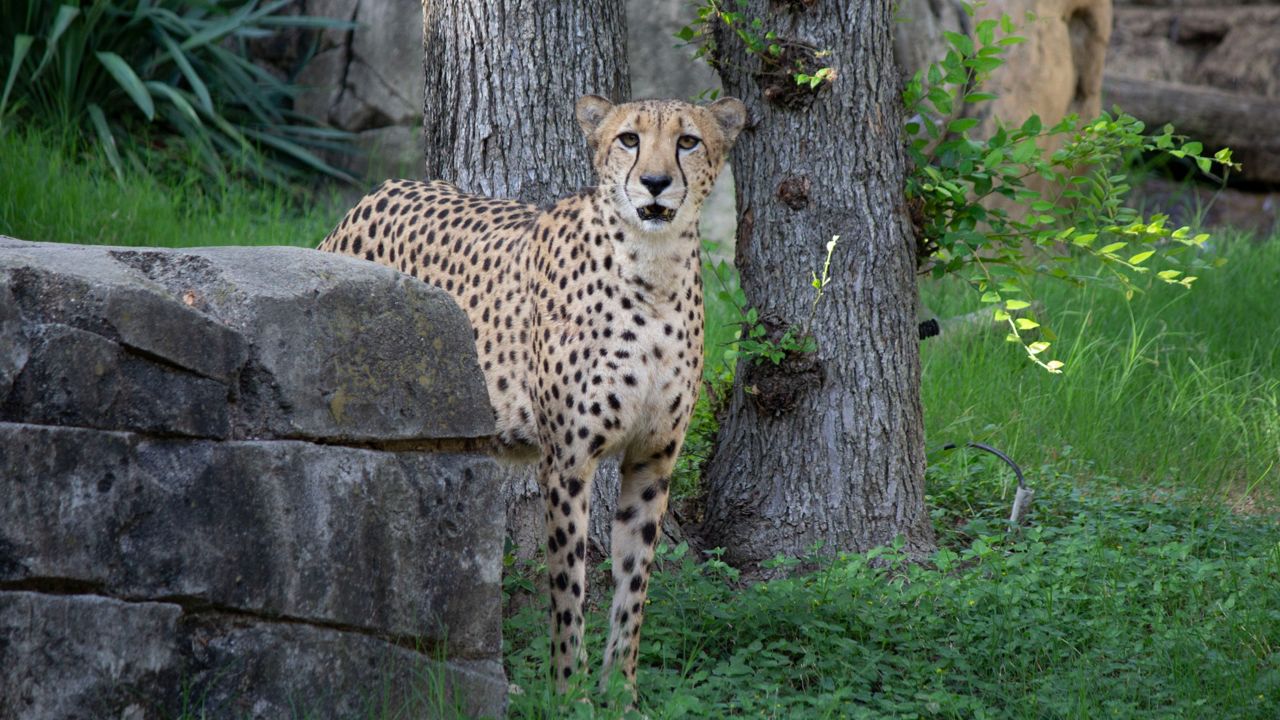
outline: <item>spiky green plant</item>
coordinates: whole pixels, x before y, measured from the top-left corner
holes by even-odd
[[[351,24],[327,18],[281,15],[289,0],[230,2],[219,0],[97,0],[57,3],[46,0],[0,0],[0,126],[15,119],[34,125],[61,128],[95,141],[120,179],[124,164],[142,149],[179,150],[184,157],[194,154],[210,173],[221,176],[235,169],[279,184],[309,169],[344,179],[345,175],[317,155],[316,150],[346,148],[347,134],[318,126],[288,107],[297,87],[249,61],[244,44],[287,27],[340,28]]]

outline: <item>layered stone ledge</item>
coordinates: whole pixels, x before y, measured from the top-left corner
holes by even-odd
[[[384,268],[345,258],[290,248],[236,248],[178,251],[50,245],[0,238],[0,668],[0,718],[175,717],[186,711],[212,717],[347,717],[374,713],[427,717],[459,711],[471,716],[501,715],[507,694],[501,666],[500,572],[504,521],[496,463],[484,456],[443,450],[492,433],[492,415],[464,316],[444,294]]]

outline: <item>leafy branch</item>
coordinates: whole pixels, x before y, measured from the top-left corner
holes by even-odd
[[[905,131],[914,168],[908,178],[906,192],[922,243],[925,270],[935,277],[968,271],[967,281],[991,309],[994,320],[1008,325],[1007,340],[1021,344],[1031,360],[1050,372],[1061,372],[1063,362],[1045,358],[1054,336],[1035,319],[1029,300],[1028,278],[1043,275],[1074,282],[1107,282],[1121,287],[1129,298],[1138,289],[1134,279],[1150,273],[1163,282],[1189,287],[1197,277],[1191,272],[1204,264],[1194,256],[1184,261],[1176,250],[1201,246],[1210,236],[1183,227],[1171,228],[1165,215],[1144,216],[1124,204],[1130,188],[1123,166],[1138,153],[1154,153],[1191,161],[1204,174],[1236,168],[1228,148],[1206,157],[1201,144],[1176,135],[1171,125],[1151,134],[1138,119],[1117,111],[1084,123],[1074,114],[1047,129],[1035,114],[1016,128],[999,124],[988,139],[969,136],[980,122],[972,117],[954,117],[958,108],[994,100],[995,94],[981,90],[993,71],[1004,65],[1009,48],[1021,42],[1009,17],[978,22],[973,36],[945,33],[949,49],[942,60],[914,76],[903,93],[909,119]],[[1101,270],[1095,277],[1073,274],[1067,263],[1080,255],[1097,259]],[[1041,191],[1027,183],[1040,177],[1051,190]],[[1023,336],[1034,330],[1038,340]]]

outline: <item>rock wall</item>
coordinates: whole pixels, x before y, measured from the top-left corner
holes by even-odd
[[[248,46],[251,58],[277,76],[293,79],[303,91],[294,99],[294,109],[315,120],[352,133],[357,154],[326,153],[326,159],[360,177],[418,177],[422,163],[422,134],[423,80],[421,24],[422,0],[292,0],[282,12],[333,18],[357,24],[354,29],[333,29],[317,32],[288,27],[269,37],[253,39]]]
[[[1108,55],[1107,99],[1153,126],[1171,123],[1181,132],[1202,141],[1209,152],[1229,146],[1244,168],[1233,177],[1255,189],[1280,190],[1280,134],[1275,131],[1275,119],[1280,113],[1280,2],[1171,2],[1166,0],[1119,8],[1116,15],[1115,40]]]
[[[443,293],[391,270],[350,259],[293,248],[235,248],[177,251],[51,245],[0,238],[0,668],[0,719],[175,717],[185,712],[216,717],[307,717],[500,715],[507,695],[501,663],[500,581],[503,529],[498,468],[493,460],[456,449],[492,432],[492,416],[465,317]]]

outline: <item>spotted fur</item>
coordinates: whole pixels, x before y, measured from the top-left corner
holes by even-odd
[[[560,687],[583,663],[583,609],[589,488],[599,459],[621,453],[622,485],[612,531],[614,593],[604,675],[617,663],[633,688],[639,639],[654,551],[667,501],[670,476],[696,400],[701,373],[703,312],[697,225],[699,211],[746,116],[742,103],[729,97],[704,108],[677,101],[641,101],[614,106],[596,95],[579,100],[575,113],[590,145],[599,185],[541,209],[519,202],[468,195],[443,182],[388,181],[358,203],[319,248],[386,264],[446,290],[468,315],[496,417],[498,441],[514,454],[527,447],[538,463],[538,479],[545,499],[553,666]]]

